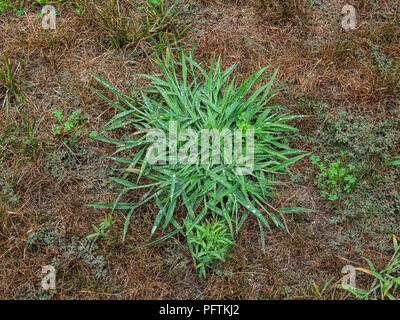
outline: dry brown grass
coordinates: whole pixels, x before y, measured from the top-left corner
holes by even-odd
[[[76,15],[67,5],[62,5],[56,31],[41,30],[37,7],[28,7],[26,15],[19,17],[11,13],[2,15],[0,27],[0,54],[8,57],[15,63],[24,63],[24,70],[18,74],[23,78],[26,100],[24,108],[35,119],[45,117],[38,131],[39,148],[31,155],[19,154],[11,145],[7,145],[9,157],[0,161],[1,179],[11,174],[9,181],[20,199],[16,205],[0,201],[0,298],[5,299],[26,297],[25,287],[37,288],[41,267],[59,255],[58,248],[48,249],[42,241],[36,248],[25,243],[30,233],[39,231],[49,220],[53,229],[59,230],[61,237],[68,240],[74,235],[84,237],[92,232],[92,224],[98,224],[104,216],[104,211],[86,207],[84,204],[114,200],[115,192],[101,184],[101,170],[110,167],[109,161],[79,156],[79,149],[70,149],[78,165],[69,169],[63,181],[56,180],[45,166],[56,151],[68,148],[51,134],[54,108],[62,108],[67,112],[79,108],[92,116],[85,124],[89,130],[99,130],[114,114],[115,110],[98,99],[88,88],[96,85],[88,74],[96,74],[127,94],[131,87],[146,84],[137,74],[158,72],[155,63],[143,54],[140,47],[115,49],[107,45],[104,32],[83,16]],[[361,25],[353,32],[344,32],[340,27],[340,3],[331,0],[326,11],[311,10],[305,1],[266,1],[266,8],[261,10],[251,1],[193,1],[197,5],[193,25],[185,41],[190,45],[196,36],[195,57],[204,63],[209,63],[213,57],[221,56],[224,67],[237,63],[236,75],[242,79],[264,66],[280,67],[278,81],[288,88],[276,101],[293,106],[295,96],[299,94],[336,106],[347,105],[366,113],[386,116],[399,97],[399,87],[396,80],[379,75],[371,64],[357,61],[357,51],[363,52],[371,60],[371,48],[363,39],[368,39],[396,62],[400,59],[400,33],[394,17],[383,21],[377,11],[387,12],[393,5],[393,1],[380,1],[382,10],[371,6],[369,1],[356,1]],[[128,253],[132,249],[147,242],[156,210],[150,203],[134,213],[126,242],[123,246],[119,241],[124,219],[123,212],[116,215],[118,237],[109,248],[101,241],[98,253],[106,257],[107,277],[97,282],[81,260],[63,260],[59,272],[57,298],[96,299],[253,299],[284,298],[283,287],[292,287],[292,298],[320,298],[311,289],[314,282],[320,287],[333,275],[338,282],[341,267],[340,258],[325,245],[338,230],[327,224],[323,204],[313,186],[299,186],[288,181],[277,193],[274,205],[286,207],[294,205],[312,208],[317,212],[308,215],[309,224],[299,224],[291,217],[288,221],[290,235],[275,229],[266,235],[266,256],[261,253],[257,224],[249,220],[240,234],[234,258],[226,266],[226,272],[212,274],[204,281],[199,279],[183,240],[178,237],[158,246]],[[112,154],[112,148],[83,136],[79,141],[79,147],[98,156]],[[340,254],[353,262],[359,258],[350,247]],[[331,290],[323,298],[347,298],[343,292]],[[4,105],[0,104],[0,133],[4,128]],[[86,188],[96,174],[100,177],[92,189]],[[311,128],[310,120],[302,120],[302,128]],[[292,169],[300,171],[304,163]],[[141,195],[133,193],[134,200]]]

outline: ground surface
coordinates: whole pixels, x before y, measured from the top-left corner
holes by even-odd
[[[211,271],[203,281],[194,268],[184,239],[177,236],[157,246],[129,253],[133,249],[148,242],[156,210],[150,202],[134,212],[125,244],[120,244],[125,212],[115,212],[116,223],[109,241],[98,239],[94,247],[85,237],[103,220],[106,210],[87,207],[89,203],[113,201],[117,193],[108,178],[113,172],[112,162],[107,158],[114,150],[110,145],[92,139],[87,135],[93,130],[100,130],[115,113],[115,109],[97,97],[89,87],[100,88],[89,74],[99,75],[124,93],[143,87],[146,82],[138,74],[157,74],[152,43],[147,40],[119,48],[111,45],[107,32],[84,9],[79,15],[75,10],[83,7],[80,3],[67,1],[57,6],[57,30],[41,29],[40,5],[26,2],[23,16],[8,10],[0,15],[0,54],[15,67],[16,90],[11,91],[9,86],[0,89],[0,299],[221,299],[348,299],[350,294],[334,287],[340,282],[342,267],[347,264],[365,266],[362,257],[367,257],[378,267],[384,266],[390,256],[392,234],[400,235],[399,167],[387,167],[384,161],[400,153],[400,5],[398,1],[352,1],[357,13],[357,29],[346,31],[341,26],[341,9],[348,1],[288,1],[270,1],[263,9],[253,0],[185,1],[188,6],[181,19],[190,26],[178,46],[189,49],[195,40],[194,58],[206,65],[219,55],[225,68],[237,63],[235,74],[242,80],[263,66],[280,67],[276,83],[283,89],[273,102],[285,106],[292,113],[310,116],[293,123],[301,131],[291,138],[291,145],[334,161],[344,151],[350,154],[345,160],[356,165],[357,181],[354,190],[335,202],[322,197],[314,182],[319,170],[306,157],[291,167],[291,174],[282,177],[271,204],[277,207],[305,207],[315,211],[286,216],[290,233],[275,229],[266,233],[266,255],[262,254],[257,221],[248,220],[239,234],[235,255],[222,270]],[[80,123],[80,133],[76,142],[70,145],[52,131],[57,121],[52,113],[56,109],[63,109],[66,115],[79,108],[84,116]],[[41,267],[54,264],[57,270],[57,291],[51,293],[41,290]],[[139,14],[136,9],[123,5],[133,20]],[[358,277],[359,286],[369,282],[367,277]],[[137,200],[141,194],[131,193],[132,199]],[[333,278],[325,291],[320,292],[326,283]]]

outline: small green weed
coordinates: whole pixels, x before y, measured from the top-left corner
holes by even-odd
[[[64,117],[62,109],[56,109],[53,114],[56,119],[61,123],[53,125],[53,134],[58,136],[62,138],[64,142],[67,142],[73,145],[81,134],[81,132],[78,127],[78,126],[82,120],[81,110],[75,110],[70,114],[68,118]]]
[[[99,227],[94,226],[93,224],[93,228],[95,232],[87,236],[87,239],[94,238],[95,242],[99,237],[103,238],[108,246],[112,244],[112,239],[111,235],[112,229],[115,223],[115,222],[112,217],[111,214],[106,214],[105,218],[104,218],[103,222],[100,223]]]
[[[325,295],[326,297],[326,292],[328,291],[331,284],[335,277],[331,277],[324,285],[320,290],[319,287],[315,282],[312,283],[311,290],[314,295],[317,299],[324,299]]]
[[[47,5],[58,4],[66,0],[27,0],[29,1],[23,0],[0,0],[0,13],[10,10],[14,11],[17,15],[22,15],[25,13],[24,9],[24,5],[26,2],[34,4],[45,5]]]
[[[398,243],[396,236],[393,235],[393,243],[394,253],[385,268],[378,272],[369,259],[362,257],[367,263],[370,269],[360,268],[356,268],[356,270],[363,272],[374,277],[374,279],[369,289],[365,290],[360,288],[345,288],[359,299],[368,300],[386,300],[384,299],[396,300],[400,299],[400,246]]]
[[[389,165],[393,165],[392,166],[396,165],[400,165],[400,157],[397,157],[398,160],[396,160],[389,162]]]
[[[231,250],[234,245],[233,238],[229,231],[229,228],[223,223],[219,221],[213,223],[207,222],[202,223],[201,225],[196,225],[194,229],[188,234],[188,244],[194,260],[196,268],[200,270],[200,276],[206,278],[206,268],[214,266],[215,262],[220,262],[224,263],[227,258],[231,255]],[[190,229],[190,224],[188,224],[186,229]]]
[[[23,6],[24,4],[24,0],[0,0],[0,13],[4,12],[7,10],[11,10],[15,12],[15,13],[19,15],[23,15],[24,14],[24,10]]]
[[[344,166],[342,164],[344,153],[342,153],[342,157],[328,164],[324,164],[319,157],[314,155],[310,157],[311,162],[315,165],[320,169],[320,173],[317,178],[316,183],[317,187],[321,190],[321,196],[327,198],[332,201],[340,199],[342,193],[344,192],[349,193],[352,189],[356,181],[356,179],[352,174],[355,168],[355,166],[351,164]]]

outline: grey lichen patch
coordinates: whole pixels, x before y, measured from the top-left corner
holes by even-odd
[[[75,235],[68,237],[62,235],[60,231],[49,223],[45,223],[36,231],[30,232],[26,240],[27,245],[31,248],[31,254],[37,257],[43,255],[48,257],[48,264],[54,267],[56,271],[56,290],[44,291],[41,284],[42,276],[39,272],[36,285],[29,283],[25,285],[21,291],[17,293],[17,296],[26,299],[52,299],[59,291],[59,284],[62,288],[66,282],[71,282],[80,284],[89,283],[96,287],[107,280],[107,263],[104,257],[100,254],[98,245],[94,242],[86,238]]]

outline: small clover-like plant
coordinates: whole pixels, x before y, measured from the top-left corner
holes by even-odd
[[[340,199],[343,193],[349,193],[352,189],[356,183],[356,179],[353,174],[355,167],[351,163],[346,166],[343,165],[343,158],[344,154],[342,152],[342,157],[330,163],[324,164],[320,157],[314,155],[310,157],[311,162],[319,168],[320,172],[316,179],[315,183],[317,187],[321,190],[321,196],[327,198],[331,201],[334,201]]]
[[[188,236],[188,242],[196,268],[200,270],[200,276],[206,277],[206,268],[215,266],[216,263],[220,262],[224,263],[231,255],[231,251],[234,245],[233,238],[228,228],[224,223],[219,221],[212,223],[207,221],[195,226]]]
[[[74,110],[67,119],[64,117],[62,109],[56,109],[53,114],[55,118],[59,121],[59,124],[53,125],[53,134],[62,138],[66,142],[71,142],[75,141],[81,132],[77,129],[79,124],[82,119],[81,114],[81,110]]]

